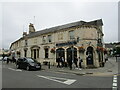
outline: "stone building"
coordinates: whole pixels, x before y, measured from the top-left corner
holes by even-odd
[[[34,25],[30,23],[29,28],[29,33],[25,32],[23,33],[23,37],[22,37],[18,40],[12,43],[10,47],[10,50],[14,51],[17,57],[31,57],[37,60],[42,63],[45,62],[50,62],[52,66],[56,64],[56,60],[60,55],[60,57],[64,57],[66,62],[67,62],[69,55],[70,57],[70,59],[74,60],[74,57],[78,57],[80,56],[83,60],[82,66],[85,68],[90,67],[99,67],[102,61],[103,63],[104,61],[103,56],[104,58],[103,49],[103,37],[104,35],[102,29],[103,24],[102,19],[98,19],[100,20],[95,20],[90,22],[80,21],[67,24],[46,29],[38,31],[35,31]],[[88,60],[87,58],[90,54],[91,56],[91,60]]]

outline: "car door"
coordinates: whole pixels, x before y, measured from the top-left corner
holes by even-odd
[[[23,68],[25,68],[25,70],[28,64],[27,59],[24,58],[23,61]]]
[[[19,58],[17,62],[17,63],[21,69],[22,67],[23,69],[23,59],[21,58]]]

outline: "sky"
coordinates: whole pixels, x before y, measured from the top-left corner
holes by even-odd
[[[2,29],[0,34],[2,33],[0,41],[1,44],[2,42],[2,48],[6,48],[7,49],[9,48],[11,43],[19,39],[22,35],[23,31],[27,31],[28,33],[29,23],[34,23],[36,31],[42,30],[48,28],[56,26],[74,22],[79,21],[85,21],[87,22],[99,19],[102,19],[103,21],[103,25],[104,41],[105,43],[112,42],[117,42],[118,40],[118,2],[94,2],[73,2],[75,1],[70,2],[66,1],[68,2],[2,2],[2,5],[0,2],[0,10],[2,13],[2,18],[0,18],[2,21]]]

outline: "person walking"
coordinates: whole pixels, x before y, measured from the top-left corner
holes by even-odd
[[[69,54],[68,59],[68,64],[70,68],[71,71],[72,69],[72,60]]]
[[[12,57],[13,64],[14,63],[16,63],[16,61],[15,57]]]
[[[104,56],[105,58],[105,62],[108,61],[108,57],[106,53]]]
[[[7,58],[7,62],[5,63],[9,64],[9,58]]]
[[[58,67],[60,67],[60,57],[58,57],[56,61],[58,63],[57,66]]]
[[[79,69],[80,71],[82,67],[81,63],[84,61],[79,57],[78,56],[79,65]]]
[[[63,68],[65,63],[64,57],[61,57],[61,62]]]
[[[74,63],[76,67],[77,70],[78,68],[78,64],[77,66],[78,58],[76,56],[74,59]]]

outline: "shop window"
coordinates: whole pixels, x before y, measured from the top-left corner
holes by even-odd
[[[48,48],[45,48],[45,58],[49,58],[48,57],[49,52],[48,54]]]

